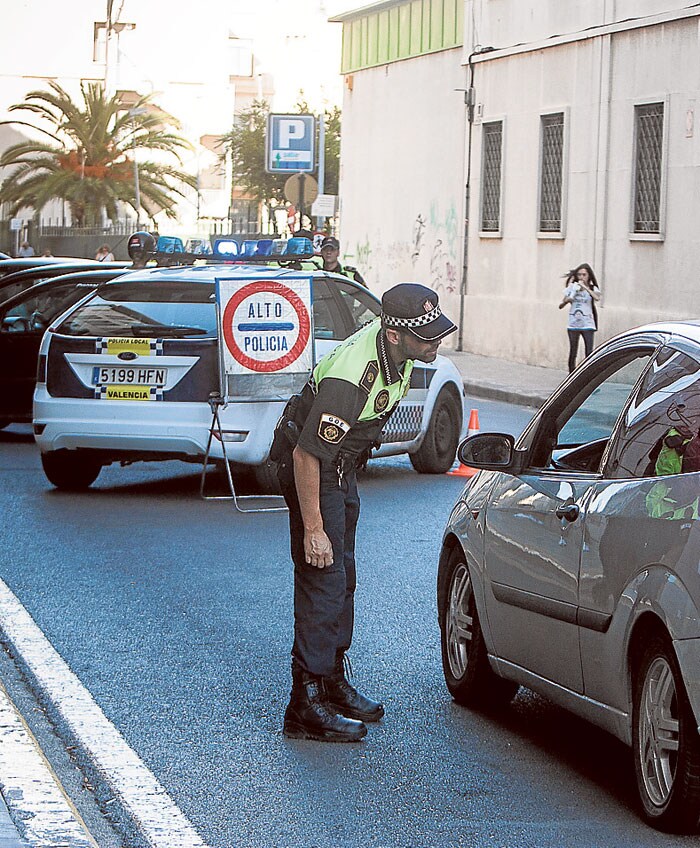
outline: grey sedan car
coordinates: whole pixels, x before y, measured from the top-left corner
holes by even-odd
[[[641,812],[650,825],[669,831],[696,831],[700,814],[700,321],[651,325],[627,332],[599,347],[546,402],[517,441],[507,434],[476,434],[463,442],[458,453],[463,464],[480,470],[460,494],[445,531],[438,573],[438,603],[444,674],[449,691],[458,703],[471,707],[504,705],[522,684],[604,728],[632,747]]]

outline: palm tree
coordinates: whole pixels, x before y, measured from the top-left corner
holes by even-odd
[[[100,83],[81,84],[82,104],[73,101],[67,92],[57,83],[51,82],[49,91],[33,91],[27,94],[24,102],[11,106],[10,111],[20,110],[33,113],[40,119],[36,124],[19,120],[1,122],[33,128],[50,137],[51,141],[28,140],[10,147],[0,157],[0,167],[17,166],[4,180],[0,192],[0,201],[8,204],[10,216],[14,216],[21,207],[32,207],[37,214],[52,199],[64,200],[69,204],[73,221],[77,226],[100,225],[103,211],[113,220],[117,219],[117,205],[119,201],[132,206],[138,215],[134,170],[137,166],[140,200],[151,218],[162,209],[170,219],[175,217],[174,208],[178,197],[184,196],[184,185],[196,188],[196,178],[163,161],[135,161],[136,151],[158,152],[175,159],[181,165],[180,151],[192,147],[187,141],[172,131],[180,127],[176,119],[153,105],[150,96],[142,96],[130,108],[121,103],[118,96],[107,97]]]

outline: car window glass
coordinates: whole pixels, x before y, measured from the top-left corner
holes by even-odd
[[[700,363],[690,356],[666,346],[657,355],[627,411],[619,437],[610,457],[610,476],[620,478],[659,476],[700,471]]]
[[[350,312],[352,324],[352,333],[373,320],[380,314],[381,308],[379,303],[370,293],[349,284],[334,280],[334,285],[340,293]]]
[[[167,338],[206,338],[215,337],[217,332],[213,285],[202,283],[171,282],[157,283],[151,281],[109,284],[101,287],[94,297],[77,309],[57,327],[57,332],[66,335],[80,335],[101,337],[120,336]]]
[[[25,298],[19,303],[14,304],[2,314],[1,327],[3,332],[28,332],[43,331],[53,319],[86,294],[86,290],[76,288],[75,282],[64,286],[55,286]]]
[[[544,420],[539,438],[540,444],[533,453],[536,463],[550,468],[574,470],[594,473],[599,470],[602,458],[618,418],[640,376],[649,362],[651,352],[633,352],[622,359],[618,356],[592,378],[588,377],[578,393],[554,418]]]
[[[327,281],[320,279],[313,279],[313,300],[314,334],[316,339],[335,340],[343,340],[347,334],[332,293],[329,288]]]

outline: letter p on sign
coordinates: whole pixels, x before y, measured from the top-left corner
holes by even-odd
[[[288,119],[280,123],[280,147],[287,149],[291,147],[290,140],[303,140],[305,133],[305,126],[303,121]]]

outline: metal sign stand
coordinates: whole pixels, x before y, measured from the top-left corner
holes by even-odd
[[[209,398],[209,402],[212,413],[212,421],[205,453],[200,483],[200,497],[205,500],[232,500],[237,511],[243,513],[280,512],[288,511],[283,496],[275,495],[237,495],[219,415],[220,409],[226,405],[227,401],[220,393],[212,393]],[[212,440],[216,434],[221,440],[225,468],[230,494],[222,495],[205,495],[205,484]],[[240,502],[247,501],[262,501],[283,502],[279,505],[263,506],[247,508],[241,507]]]

